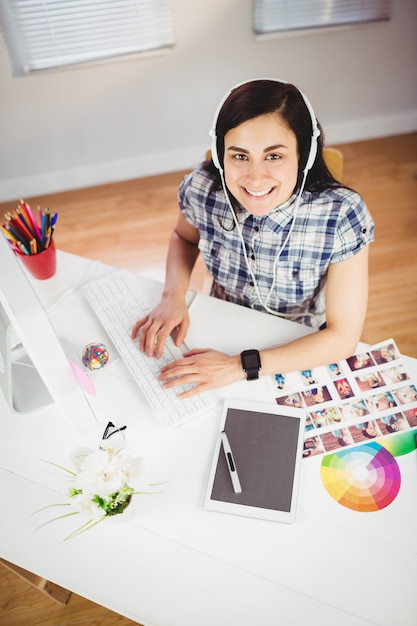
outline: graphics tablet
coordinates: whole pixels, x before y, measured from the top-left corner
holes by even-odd
[[[292,523],[295,518],[304,436],[305,414],[303,410],[274,404],[244,400],[225,400],[220,423],[219,434],[215,446],[204,506],[208,510],[259,518],[274,521]]]

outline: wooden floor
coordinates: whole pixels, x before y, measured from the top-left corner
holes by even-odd
[[[336,146],[345,154],[344,182],[362,194],[370,209],[376,224],[376,241],[371,247],[369,305],[362,340],[372,344],[394,336],[401,353],[417,357],[417,133]],[[165,254],[170,233],[175,222],[177,209],[176,195],[178,186],[185,172],[180,172],[34,198],[24,198],[34,207],[40,204],[60,213],[54,240],[60,249],[163,279]],[[0,622],[12,626],[68,626],[83,624],[90,626],[126,626],[134,623],[73,595],[67,607],[61,608],[6,570],[0,567]],[[199,263],[193,276],[192,287],[207,291],[209,283],[203,264]],[[12,202],[0,204],[0,216],[12,207]]]
[[[62,606],[39,591],[0,564],[0,625],[5,626],[138,626],[137,623],[110,611],[79,596],[72,594],[67,605]]]

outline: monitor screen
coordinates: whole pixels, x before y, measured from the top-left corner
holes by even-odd
[[[77,430],[81,431],[89,429],[97,423],[92,409],[78,382],[70,362],[61,343],[54,330],[50,321],[18,259],[4,237],[0,235],[0,388],[12,410],[17,413],[35,411],[53,403],[59,413],[69,419]]]

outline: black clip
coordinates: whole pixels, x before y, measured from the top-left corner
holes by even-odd
[[[115,428],[115,425],[110,421],[109,421],[105,429],[103,434],[102,439],[105,440],[109,438],[116,433],[124,430],[128,427],[125,425],[123,426],[114,430],[112,431],[114,432],[109,432],[111,428]]]

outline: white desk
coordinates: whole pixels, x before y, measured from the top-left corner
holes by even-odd
[[[0,532],[0,557],[147,626],[248,626],[358,625],[409,626],[416,624],[417,602],[415,587],[417,576],[417,460],[415,452],[397,459],[403,477],[400,493],[391,505],[375,513],[360,513],[341,507],[326,493],[320,478],[321,456],[303,461],[297,519],[296,524],[289,525],[206,512],[202,506],[220,414],[217,410],[170,431],[160,429],[121,362],[115,360],[113,347],[76,289],[69,291],[49,313],[58,334],[68,337],[79,355],[86,344],[93,341],[106,343],[112,356],[106,367],[92,374],[98,394],[90,401],[102,424],[80,436],[69,424],[55,418],[53,406],[31,415],[13,416],[0,396],[0,488],[2,496]],[[42,458],[68,466],[71,448],[98,440],[108,419],[119,425],[126,424],[126,444],[146,460],[149,482],[168,481],[160,494],[135,496],[134,516],[128,523],[118,524],[108,520],[72,541],[61,540],[79,525],[74,518],[57,521],[35,532],[36,527],[54,514],[31,514],[43,506],[64,502],[65,484],[59,471],[38,459]],[[191,309],[192,324],[188,339],[189,346],[214,347],[233,352],[283,341],[305,331],[298,325],[199,295]],[[57,275],[52,280],[35,283],[38,294],[48,309],[68,290],[109,270],[105,266],[59,252]],[[244,381],[219,391],[219,397],[266,397],[265,380],[249,384]],[[157,300],[162,285],[145,279],[144,286],[149,299]],[[407,364],[417,373],[417,361],[409,360]]]

